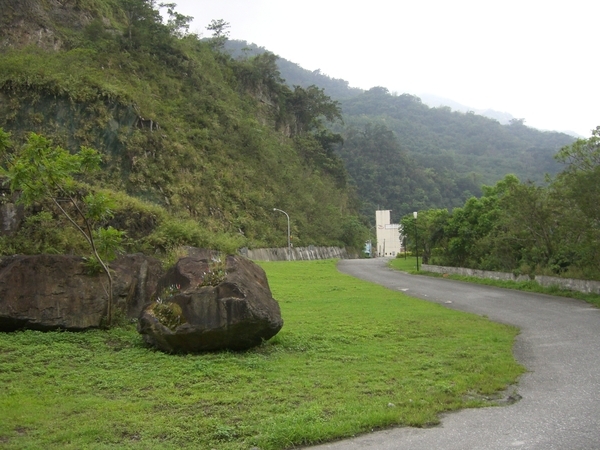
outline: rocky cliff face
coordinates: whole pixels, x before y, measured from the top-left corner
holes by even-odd
[[[90,23],[93,17],[79,9],[79,0],[48,0],[44,2],[37,0],[4,0],[0,22],[0,50],[8,48],[19,48],[32,45],[48,50],[58,50],[64,45],[64,38],[58,30],[56,26],[65,25],[80,28]]]
[[[87,273],[83,258],[69,255],[14,255],[0,260],[0,332],[17,330],[23,328],[46,330],[65,329],[74,331],[101,327],[105,318],[107,307],[106,278],[101,274],[91,275]],[[139,254],[124,255],[110,264],[113,273],[113,308],[129,319],[137,319],[144,307],[150,303],[150,298],[163,271],[159,260]]]

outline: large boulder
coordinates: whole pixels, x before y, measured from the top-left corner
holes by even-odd
[[[45,330],[63,329],[76,331],[100,327],[105,322],[108,296],[107,291],[108,284],[104,274],[88,275],[84,258],[68,255],[14,255],[0,260],[0,331],[11,331],[22,328]],[[130,318],[137,318],[145,306],[150,303],[151,294],[155,289],[162,272],[159,261],[154,258],[138,255],[125,255],[110,264],[113,271],[113,292],[114,312],[123,314]]]
[[[255,346],[277,334],[283,325],[279,305],[272,296],[265,273],[258,265],[240,255],[230,255],[221,260],[215,252],[196,250],[191,256],[180,259],[174,267],[170,269],[159,283],[154,302],[145,309],[138,323],[138,330],[148,343],[166,352],[201,352],[227,349],[244,350]]]
[[[110,268],[113,272],[113,296],[114,308],[118,311],[125,314],[128,319],[138,319],[143,310],[151,301],[151,296],[155,291],[159,281],[165,272],[162,267],[161,263],[158,259],[139,253],[135,254],[126,254],[111,262]]]

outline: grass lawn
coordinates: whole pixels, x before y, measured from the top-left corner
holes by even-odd
[[[0,447],[4,449],[251,449],[282,449],[335,439],[394,425],[426,426],[437,423],[439,412],[484,405],[483,396],[489,396],[514,382],[524,370],[513,358],[512,345],[518,330],[474,315],[454,311],[338,273],[333,260],[323,261],[260,263],[266,271],[275,298],[280,302],[285,325],[276,337],[256,349],[242,353],[228,352],[194,355],[169,355],[147,348],[133,326],[81,333],[28,331],[0,334]]]
[[[580,299],[596,306],[600,308],[600,294],[584,293],[565,289],[555,286],[543,287],[533,280],[525,281],[498,280],[452,274],[443,275],[438,273],[420,271],[416,271],[416,257],[408,257],[407,259],[401,258],[397,258],[390,260],[389,266],[395,269],[408,272],[412,274],[418,274],[437,277],[441,277],[478,284],[493,286],[524,291],[541,293],[551,295]]]

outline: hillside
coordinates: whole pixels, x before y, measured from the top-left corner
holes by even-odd
[[[294,245],[355,245],[361,242],[363,229],[357,216],[357,203],[349,187],[343,163],[329,149],[336,136],[324,129],[325,121],[339,118],[338,106],[318,90],[290,89],[282,82],[274,62],[266,56],[237,61],[225,54],[219,36],[205,42],[185,32],[189,19],[170,9],[168,22],[164,22],[150,0],[99,0],[50,2],[9,0],[0,20],[0,126],[11,133],[15,145],[20,145],[32,130],[51,138],[57,144],[74,151],[82,145],[92,146],[104,155],[104,170],[100,179],[84,180],[87,184],[109,190],[121,200],[114,220],[131,236],[130,250],[169,251],[182,244],[219,246],[225,240],[238,247],[283,246],[286,242],[285,218],[272,210],[279,207],[291,215]],[[154,239],[137,246],[138,238],[152,234]],[[5,244],[2,251],[15,251],[15,247]]]
[[[380,86],[366,91],[350,87],[347,81],[329,77],[319,71],[309,71],[283,58],[277,58],[277,64],[282,76],[290,86],[298,85],[304,87],[315,85],[341,104],[343,124],[338,123],[332,128],[344,137],[344,144],[338,147],[337,152],[343,160],[362,203],[361,212],[370,218],[375,208],[393,209],[395,218],[417,209],[438,208],[450,208],[462,205],[468,197],[481,195],[481,185],[492,185],[509,173],[517,175],[523,181],[544,182],[546,174],[556,174],[562,167],[553,159],[557,151],[573,142],[575,138],[564,133],[541,131],[525,126],[522,120],[514,119],[503,125],[497,120],[471,112],[463,113],[444,106],[432,108],[423,103],[419,97],[408,94],[397,95]],[[266,49],[241,41],[232,41],[227,44],[228,51],[236,58],[265,53]]]
[[[476,114],[455,112],[448,108],[428,108],[418,97],[406,94],[393,96],[384,88],[373,88],[361,95],[341,102],[344,113],[346,143],[339,152],[352,178],[357,184],[360,197],[374,204],[382,204],[402,215],[418,209],[460,207],[469,197],[481,195],[480,185],[493,185],[507,174],[514,174],[521,180],[542,183],[546,174],[557,174],[561,167],[553,157],[563,146],[571,144],[575,139],[563,133],[542,132],[526,126],[519,120],[513,120],[508,126]],[[364,141],[373,127],[381,128],[375,139],[390,131],[389,146],[395,149],[387,154],[380,151],[373,153],[366,166],[364,156],[357,150],[356,135]],[[373,193],[365,195],[365,189],[370,189]]]

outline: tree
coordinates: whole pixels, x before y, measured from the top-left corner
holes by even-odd
[[[230,28],[230,24],[222,19],[215,20],[213,19],[210,24],[205,28],[213,33],[211,40],[212,45],[216,49],[222,49],[227,41],[229,37],[229,33],[228,28]]]
[[[313,85],[305,89],[299,86],[295,86],[293,91],[289,96],[288,107],[294,118],[294,134],[300,134],[304,132],[321,131],[324,129],[323,119],[329,122],[342,121],[342,117],[340,104],[325,94],[323,89]]]
[[[122,37],[126,49],[130,51],[135,50],[143,53],[158,54],[164,59],[168,56],[178,53],[178,49],[173,45],[174,38],[183,33],[190,19],[175,12],[173,4],[166,4],[170,18],[167,25],[163,24],[162,18],[154,0],[121,0],[127,26],[127,34]]]
[[[502,232],[502,219],[503,213],[499,204],[502,198],[510,193],[512,188],[519,184],[518,177],[508,174],[494,186],[482,186],[483,196],[479,198],[471,197],[462,208],[455,208],[444,228],[445,236],[448,240],[447,249],[445,253],[445,262],[454,266],[476,268],[488,270],[498,270],[497,263],[494,252],[496,248],[498,234]]]
[[[448,221],[449,215],[447,209],[430,209],[432,210],[420,211],[418,214],[418,219],[416,223],[413,214],[406,215],[400,220],[404,236],[407,236],[411,251],[415,252],[417,244],[423,264],[428,264],[431,257],[436,249],[444,247],[446,243],[445,239],[444,228]],[[418,234],[418,241],[415,240]],[[417,229],[415,231],[415,224]]]
[[[590,171],[599,166],[600,166],[600,125],[592,132],[592,136],[588,139],[579,139],[571,145],[563,147],[554,157],[560,162],[568,165],[567,171]]]
[[[162,3],[158,6],[161,8],[167,8],[167,14],[169,15],[169,19],[167,23],[167,26],[173,36],[180,38],[186,35],[189,29],[189,25],[193,18],[192,16],[187,16],[179,13],[175,11],[176,3]]]
[[[600,126],[592,131],[592,136],[587,139],[579,139],[571,145],[562,148],[556,155],[557,160],[567,165],[564,171],[560,173],[552,183],[551,187],[554,197],[560,198],[560,203],[566,211],[561,218],[561,224],[565,234],[569,238],[564,240],[570,249],[574,249],[577,257],[571,259],[580,270],[589,277],[598,277],[598,267],[600,267],[600,182]]]
[[[562,148],[556,155],[556,160],[569,166],[556,178],[564,193],[568,195],[591,221],[595,228],[600,228],[600,186],[598,182],[600,175],[600,125],[592,133],[590,139],[579,139],[571,145]]]
[[[4,176],[11,190],[19,193],[19,203],[29,206],[49,201],[87,241],[94,258],[107,276],[108,284],[107,325],[111,327],[112,317],[112,288],[113,282],[107,261],[115,257],[124,233],[109,226],[103,227],[99,225],[112,216],[112,200],[103,192],[94,192],[86,185],[77,181],[75,177],[92,174],[100,169],[101,156],[97,151],[83,146],[78,153],[72,154],[59,146],[53,146],[52,141],[34,133],[30,134],[26,144],[19,149],[11,149],[9,134],[0,128],[0,153],[5,161],[0,170],[0,175]]]

